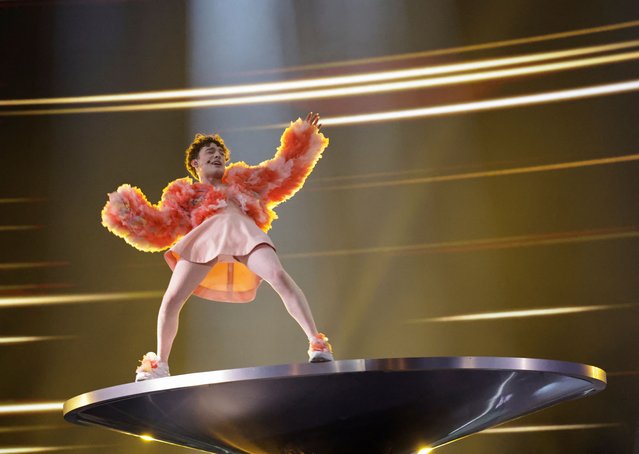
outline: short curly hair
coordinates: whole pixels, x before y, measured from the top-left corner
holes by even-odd
[[[227,163],[230,159],[230,151],[219,134],[207,135],[197,133],[193,142],[185,151],[185,164],[186,168],[192,176],[199,180],[199,177],[195,168],[192,166],[191,161],[199,157],[199,151],[204,147],[213,143],[219,146],[225,152],[225,160]]]

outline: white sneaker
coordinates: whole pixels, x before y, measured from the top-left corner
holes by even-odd
[[[317,333],[309,342],[309,351],[308,349],[309,361],[310,363],[323,362],[333,361],[332,347],[327,338],[323,333]]]
[[[170,376],[169,367],[167,363],[163,361],[153,352],[147,352],[140,361],[141,365],[136,368],[136,374],[135,381],[137,382],[152,379],[166,377]]]

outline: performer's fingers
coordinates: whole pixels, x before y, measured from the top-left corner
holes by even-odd
[[[321,129],[322,125],[323,124],[318,124],[317,127],[318,131]]]
[[[307,116],[305,121],[311,124],[312,125],[317,126],[319,121],[320,115],[317,113],[309,112],[309,113]]]

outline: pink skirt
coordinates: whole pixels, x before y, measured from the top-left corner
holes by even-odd
[[[247,255],[260,244],[266,244],[276,250],[271,240],[236,204],[230,203],[223,211],[207,219],[182,238],[163,255],[172,271],[180,258],[195,263],[208,263],[217,257],[218,260],[193,293],[201,298],[222,302],[252,302],[262,279],[237,260],[238,257]]]

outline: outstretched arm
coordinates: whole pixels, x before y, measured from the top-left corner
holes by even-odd
[[[117,191],[109,194],[109,199],[102,211],[102,223],[107,229],[141,251],[156,252],[168,248],[192,228],[189,214],[191,202],[195,195],[189,177],[173,181],[164,189],[161,200],[157,205],[150,204],[140,189],[126,184],[119,187]]]
[[[302,186],[326,147],[330,141],[320,132],[319,114],[309,113],[305,120],[299,118],[286,129],[281,138],[281,144],[273,158],[263,162],[256,166],[249,166],[242,162],[238,162],[228,167],[226,179],[231,183],[237,183],[259,194],[263,201],[271,208],[293,196]]]

